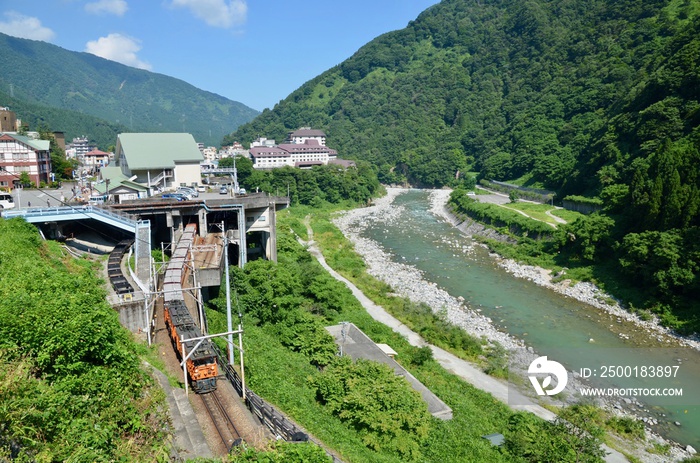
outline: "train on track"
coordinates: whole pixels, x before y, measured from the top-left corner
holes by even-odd
[[[191,224],[186,226],[183,234],[176,246],[166,267],[163,284],[164,319],[169,336],[182,362],[182,340],[185,340],[185,354],[187,358],[186,367],[191,386],[196,393],[207,393],[215,390],[217,386],[218,369],[217,356],[212,343],[209,339],[204,340],[194,349],[199,341],[187,341],[202,336],[202,332],[192,316],[185,302],[183,286],[188,271],[187,266],[188,256],[191,246],[196,238],[196,224]]]

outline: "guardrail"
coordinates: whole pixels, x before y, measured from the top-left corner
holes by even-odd
[[[277,436],[282,438],[287,441],[296,442],[303,442],[309,440],[308,435],[302,431],[293,423],[280,413],[271,405],[248,388],[246,386],[246,404],[252,413]],[[238,374],[233,367],[225,361],[222,353],[218,347],[214,346],[220,366],[225,370],[227,377],[239,395],[243,397],[242,388],[242,382]]]
[[[303,442],[310,441],[321,447],[320,443],[311,438],[294,423],[287,418],[259,396],[246,387],[246,393],[247,405],[250,411],[276,436],[290,442]],[[240,376],[232,366],[228,364],[218,346],[214,345],[214,349],[217,355],[219,365],[225,370],[226,376],[241,398],[243,396],[242,383]],[[332,458],[334,463],[344,463],[339,459],[327,451],[325,452]]]

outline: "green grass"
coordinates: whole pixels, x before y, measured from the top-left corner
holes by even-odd
[[[551,211],[552,214],[563,219],[568,223],[572,223],[577,219],[585,215],[578,212],[565,209],[561,208],[556,208]]]
[[[507,208],[522,211],[532,218],[538,220],[557,226],[561,224],[548,214],[549,213],[564,220],[569,224],[584,214],[545,204],[525,202],[517,202],[502,205]]]
[[[516,202],[502,205],[502,207],[523,212],[530,218],[550,224],[555,226],[559,223],[545,212],[555,209],[551,206],[537,203]]]
[[[310,365],[304,355],[292,352],[282,346],[272,328],[258,327],[244,320],[244,343],[247,386],[285,412],[322,442],[339,453],[345,462],[402,462],[398,456],[372,451],[365,446],[356,432],[338,419],[315,400],[315,392],[309,387],[309,378],[319,374],[318,370]],[[454,419],[447,421],[432,419],[430,435],[422,451],[425,462],[506,462],[511,460],[483,439],[482,435],[503,431],[512,412],[503,404],[487,393],[479,390],[447,372],[431,359],[419,367],[411,366],[409,371],[453,409]],[[359,306],[342,314],[341,319],[354,323],[375,341],[389,343],[398,353],[397,360],[409,358],[414,348],[402,337],[384,325],[374,320]],[[211,331],[224,330],[226,317],[218,312],[207,311]]]

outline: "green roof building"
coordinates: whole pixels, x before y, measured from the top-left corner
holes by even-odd
[[[191,134],[185,133],[123,133],[118,135],[115,153],[115,161],[123,176],[132,182],[142,185],[150,190],[158,188],[165,190],[172,190],[180,186],[198,186],[201,182],[201,173],[200,164],[204,158]]]

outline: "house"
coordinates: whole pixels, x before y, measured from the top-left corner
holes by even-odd
[[[187,133],[123,133],[118,135],[115,153],[114,166],[118,167],[122,177],[130,182],[141,185],[146,188],[152,193],[158,189],[167,190],[173,190],[180,186],[195,186],[201,184],[200,163],[205,159],[192,135]],[[112,181],[117,180],[113,176]]]
[[[0,133],[0,188],[7,189],[19,186],[21,173],[27,173],[31,182],[38,186],[43,183],[48,184],[51,178],[50,142],[46,140],[39,140],[20,135],[7,133]]]
[[[129,180],[121,174],[121,168],[114,166],[101,168],[100,172],[103,182],[94,186],[94,190],[100,194],[110,196],[115,203],[121,203],[125,201],[149,197],[149,190],[144,186]]]
[[[109,165],[111,154],[97,149],[94,149],[82,155],[82,159],[79,158],[79,160],[86,169],[91,172],[96,172],[102,167]]]

